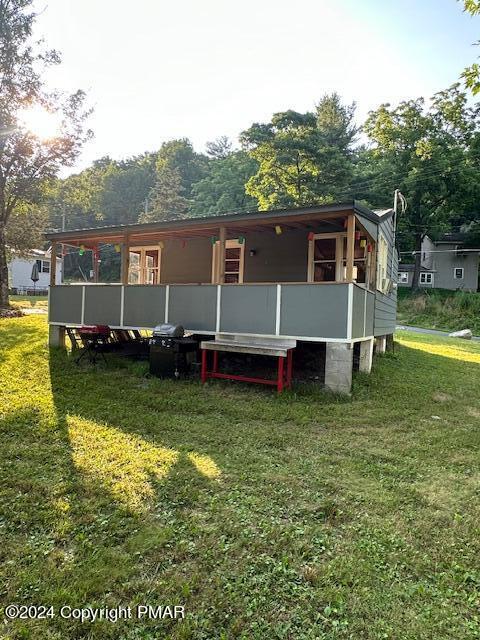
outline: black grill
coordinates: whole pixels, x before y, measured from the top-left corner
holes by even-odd
[[[184,336],[184,330],[182,326],[170,324],[164,324],[154,327],[153,336],[150,340],[150,374],[160,377],[171,377],[178,378],[187,374],[189,370],[189,365],[187,354],[197,351],[198,346],[197,341],[189,337]]]

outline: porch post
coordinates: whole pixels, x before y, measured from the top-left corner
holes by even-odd
[[[354,214],[350,214],[348,218],[347,227],[347,245],[346,268],[346,279],[349,283],[353,281],[354,257],[355,229],[355,218]]]
[[[98,283],[99,277],[99,262],[98,258],[99,252],[99,247],[95,246],[92,250],[93,273],[93,279],[94,283]]]
[[[359,368],[359,371],[366,373],[371,373],[374,342],[374,338],[370,338],[370,339],[360,342]]]
[[[225,257],[226,235],[226,227],[222,226],[219,231],[219,241],[218,264],[218,283],[223,284],[225,280]]]
[[[129,263],[129,243],[128,236],[129,235],[125,234],[123,242],[121,246],[121,283],[125,285],[129,284],[128,283]]]
[[[51,252],[50,275],[50,286],[52,287],[56,285],[56,266],[57,248],[57,244],[56,242],[52,242],[51,248]]]
[[[326,342],[325,373],[325,387],[332,392],[343,394],[350,394],[352,382],[353,360],[353,349],[351,344],[338,342]]]

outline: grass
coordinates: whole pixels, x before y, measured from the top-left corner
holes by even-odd
[[[280,397],[262,388],[235,384],[162,381],[145,377],[144,364],[77,367],[66,354],[46,348],[46,320],[32,315],[0,322],[0,531],[0,603],[65,605],[98,607],[141,604],[185,605],[187,614],[184,622],[135,620],[85,622],[60,619],[3,621],[0,634],[3,639],[61,640],[224,639],[471,639],[480,637],[480,469],[478,451],[480,440],[480,345],[408,333],[400,334],[395,352],[377,358],[373,375],[356,375],[352,399],[345,400],[306,386]]]
[[[10,302],[11,306],[15,307],[33,309],[37,309],[48,310],[48,296],[38,296],[16,295],[10,295]]]
[[[468,328],[476,335],[480,335],[480,293],[444,290],[440,289],[424,290],[414,293],[410,289],[398,287],[398,322],[421,327],[452,331]]]

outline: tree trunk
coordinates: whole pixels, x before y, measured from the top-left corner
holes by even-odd
[[[412,290],[418,291],[419,287],[419,283],[421,267],[422,255],[421,253],[423,237],[424,237],[422,233],[417,233],[415,237],[415,258],[413,275],[412,282]]]
[[[8,269],[6,249],[6,230],[4,225],[0,223],[0,308],[9,308],[8,283]]]

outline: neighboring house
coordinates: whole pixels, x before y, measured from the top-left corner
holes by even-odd
[[[422,243],[421,256],[421,266],[419,286],[426,288],[440,288],[454,290],[477,291],[478,287],[479,251],[473,251],[465,246],[468,234],[463,232],[445,234],[433,242],[427,235]],[[398,269],[398,286],[412,287],[414,265],[401,262]]]
[[[228,215],[51,233],[45,234],[54,248],[61,243],[92,251],[94,262],[98,258],[100,245],[111,244],[122,254],[121,284],[89,284],[52,286],[50,290],[50,344],[63,344],[65,327],[92,324],[108,325],[112,328],[135,328],[150,329],[163,322],[177,323],[196,336],[241,336],[247,339],[288,340],[313,350],[312,343],[324,351],[323,370],[318,372],[330,389],[344,391],[350,388],[353,363],[360,362],[360,370],[370,371],[374,341],[382,352],[389,337],[393,335],[396,322],[397,253],[394,247],[393,214],[392,209],[376,212],[352,201],[345,203],[275,211]]]
[[[26,293],[35,290],[39,292],[47,293],[50,281],[51,259],[51,254],[50,250],[46,251],[38,250],[30,250],[28,257],[18,258],[14,258],[8,263],[9,287],[14,293]],[[61,258],[57,256],[56,263],[56,281],[61,283]],[[38,270],[38,280],[35,286],[31,278],[33,266],[37,262]]]

